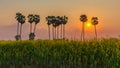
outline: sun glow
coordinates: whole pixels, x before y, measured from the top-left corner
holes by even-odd
[[[86,27],[91,27],[92,26],[91,22],[87,22],[86,25]]]
[[[89,27],[92,25],[89,23],[86,25]]]

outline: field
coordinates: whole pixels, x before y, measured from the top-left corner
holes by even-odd
[[[119,39],[111,38],[109,39],[103,39],[96,41],[97,40],[92,40],[83,42],[79,41],[73,41],[65,40],[67,41],[59,40],[45,40],[27,41],[0,41],[0,68],[120,68],[120,41]]]

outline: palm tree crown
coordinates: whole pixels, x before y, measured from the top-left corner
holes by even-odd
[[[84,14],[80,16],[80,21],[85,22],[87,21],[87,16]]]
[[[25,20],[25,16],[18,12],[17,14],[16,12],[16,17],[15,17],[19,23],[24,24],[26,19]]]
[[[49,25],[53,24],[50,22],[52,22],[52,18],[53,17],[49,16],[47,17],[46,18],[47,24]]]
[[[40,16],[38,15],[34,15],[34,20],[35,24],[38,24],[40,21]]]
[[[97,25],[98,23],[98,18],[96,17],[92,17],[92,19],[91,20],[93,25]]]
[[[50,22],[48,17],[46,17],[47,24],[50,25]]]
[[[64,16],[63,19],[63,24],[66,24],[68,20],[68,17]]]
[[[18,22],[20,22],[21,16],[22,14],[18,12],[17,14],[16,12],[16,17],[15,17]]]
[[[29,14],[28,17],[28,21],[29,23],[33,23],[34,21],[34,15],[33,14]]]

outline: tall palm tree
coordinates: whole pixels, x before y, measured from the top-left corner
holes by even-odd
[[[22,31],[22,27],[25,22],[25,20],[26,20],[24,15],[22,15],[21,17],[21,21],[20,24],[21,22],[20,33],[20,41],[21,39]]]
[[[37,24],[40,22],[40,16],[38,15],[34,15],[34,21],[35,23],[33,35],[33,40],[35,36],[35,32]]]
[[[92,20],[92,25],[94,25],[95,32],[96,40],[97,38],[97,31],[96,26],[98,23],[98,18],[96,17],[92,17],[91,22]]]
[[[17,31],[17,35],[15,36],[16,40],[21,40],[22,29],[22,25],[25,23],[25,19],[26,20],[24,15],[22,15],[19,11],[17,14],[16,12],[16,17],[15,17],[18,22]],[[19,24],[21,24],[20,29],[20,35],[19,32]]]
[[[57,25],[57,39],[59,39],[59,25]]]
[[[47,18],[46,16],[46,22],[47,20],[48,29],[49,39],[50,41],[50,29],[51,21],[51,17],[49,15]]]
[[[84,29],[85,31],[84,26],[86,21],[87,23],[87,19],[88,20],[86,15],[84,14],[80,16],[80,21],[83,22],[82,25],[82,29],[81,36],[81,40],[85,41],[84,40],[84,36],[85,34]]]
[[[35,34],[36,26],[40,21],[40,16],[38,15],[34,15],[34,20],[35,24],[34,28],[34,32]]]
[[[63,17],[64,16],[60,17],[60,23],[61,27],[60,31],[61,29],[61,34],[60,35],[62,40],[63,38],[63,24],[64,20]]]
[[[30,24],[30,33],[32,33],[32,24],[34,21],[34,15],[33,14],[29,14],[28,17],[28,21]]]
[[[59,39],[59,30],[60,20],[60,16],[58,16],[56,17],[56,21],[57,33],[57,39]]]
[[[68,17],[64,16],[63,19],[63,39],[65,39],[65,26],[68,21]]]
[[[63,38],[63,24],[67,24],[66,23],[64,19],[64,16],[59,16],[55,17],[57,18],[57,26],[59,31],[59,26],[61,26],[60,32],[60,36],[62,40]],[[58,31],[58,33],[59,33],[59,32]]]
[[[22,14],[18,12],[17,14],[16,12],[16,17],[15,17],[18,22],[17,27],[17,35],[15,37],[16,40],[20,40],[19,30],[19,26],[20,22],[19,24],[20,20],[20,17]]]
[[[34,18],[35,18],[33,14],[29,14],[28,17],[28,21],[30,24],[30,29],[29,40],[33,40],[35,38],[33,37],[34,35],[32,32],[32,23],[34,22]]]
[[[56,39],[56,30],[57,24],[57,20],[55,16],[53,16],[52,19],[53,30],[54,38],[52,39]]]
[[[55,16],[51,16],[50,18],[50,20],[51,18],[52,28],[53,40],[55,39],[55,19],[56,21]]]

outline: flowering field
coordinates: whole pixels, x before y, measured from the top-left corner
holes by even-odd
[[[83,42],[81,41],[72,41],[66,40],[68,41],[58,40],[45,40],[27,41],[0,41],[0,68],[120,68],[120,41],[119,39],[111,38],[109,39],[102,39],[97,41],[93,40]]]

